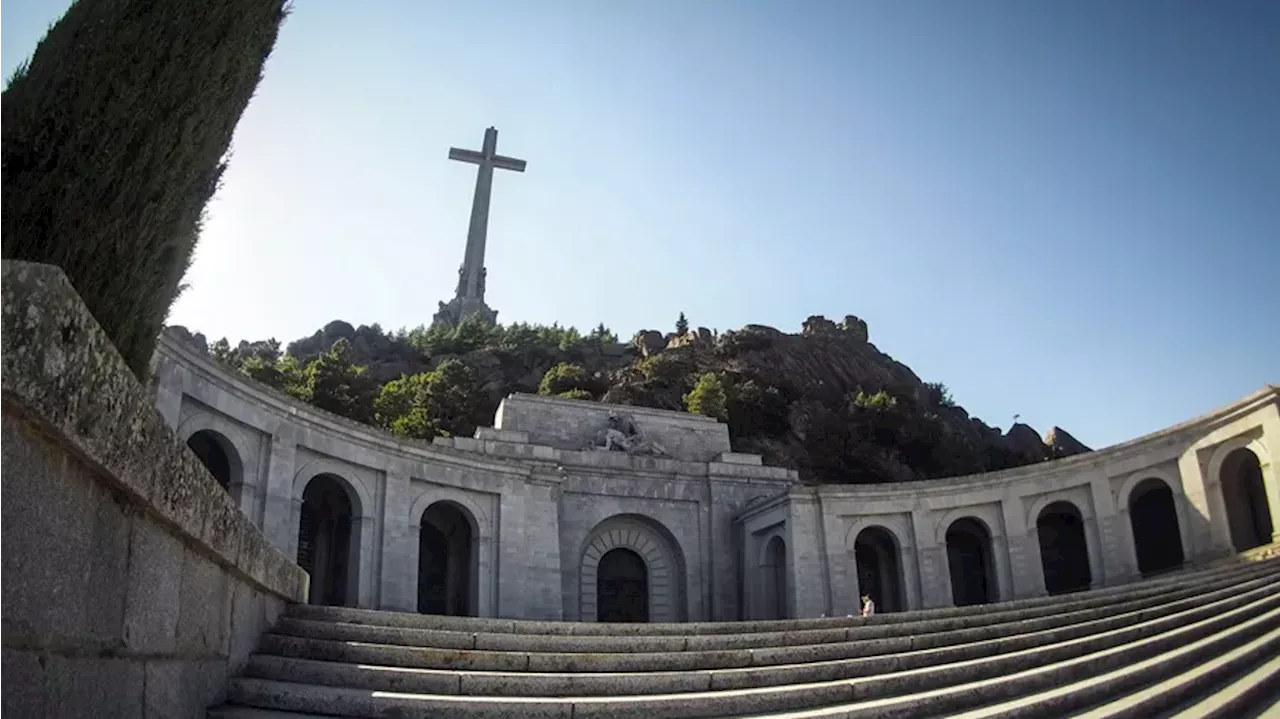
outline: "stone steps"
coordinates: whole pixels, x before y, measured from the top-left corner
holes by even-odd
[[[736,682],[750,681],[759,685],[852,676],[847,672],[873,673],[914,661],[965,659],[1054,643],[1188,610],[1193,614],[1203,613],[1205,603],[1221,599],[1227,604],[1240,603],[1243,591],[1277,591],[1275,577],[1266,577],[1164,602],[1148,598],[1133,603],[1022,622],[1008,622],[985,627],[869,641],[852,641],[760,651],[617,654],[598,655],[473,652],[454,651],[450,654],[421,649],[294,639],[282,643],[270,635],[262,648],[269,653],[254,656],[247,674],[283,678],[288,658],[318,660],[328,667],[342,662],[413,669],[411,683],[433,687],[430,692],[471,693],[466,687],[480,681],[473,677],[536,677],[539,681],[567,676],[578,677],[578,686],[628,672],[630,676],[649,676],[655,685],[665,682],[683,687],[700,683],[704,689],[729,688]],[[486,666],[494,656],[525,657],[500,668]],[[381,688],[393,690],[398,675],[387,675]],[[307,679],[318,683],[341,684],[345,682]],[[692,689],[659,689],[653,691],[688,691]]]
[[[874,617],[728,624],[749,630],[734,634],[719,628],[677,637],[660,624],[656,634],[610,635],[600,630],[626,625],[578,625],[547,636],[527,632],[533,622],[445,618],[333,608],[299,607],[271,634],[230,689],[229,704],[209,712],[218,719],[269,719],[306,716],[378,717],[437,716],[623,717],[774,716],[933,716],[995,704],[972,716],[1054,716],[1126,695],[1150,703],[1148,687],[1167,681],[1185,696],[1202,695],[1207,685],[1228,683],[1257,664],[1263,652],[1275,653],[1280,631],[1280,563],[1272,561],[1205,571],[1168,580],[1042,600]],[[468,621],[478,628],[462,632]]]
[[[1250,671],[1222,685],[1216,691],[1184,705],[1169,719],[1248,719],[1252,717],[1280,717],[1280,648],[1272,648],[1270,657],[1264,657],[1264,661]]]

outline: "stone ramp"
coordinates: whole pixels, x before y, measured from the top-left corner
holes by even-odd
[[[1155,716],[1177,710],[1188,716],[1245,716],[1264,702],[1277,676],[1274,658],[1280,654],[1280,561],[1270,560],[1215,568],[1118,588],[1002,604],[850,618],[684,625],[611,625],[455,618],[298,605],[266,636],[241,677],[232,681],[227,704],[209,711],[215,719],[279,719],[312,716],[369,717],[706,717],[729,716],[830,717],[958,715],[972,717]]]

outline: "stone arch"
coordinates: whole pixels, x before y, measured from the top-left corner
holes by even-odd
[[[223,489],[230,493],[233,486],[243,485],[243,462],[240,454],[226,436],[212,429],[203,429],[195,432],[187,438],[186,445],[197,457]]]
[[[992,532],[986,522],[974,516],[963,516],[952,521],[947,527],[942,544],[946,547],[953,605],[962,606],[991,603],[999,599],[999,586]]]
[[[455,487],[430,486],[418,494],[411,504],[408,514],[409,540],[405,550],[414,560],[406,564],[405,578],[410,596],[417,597],[421,550],[423,518],[429,507],[443,503],[456,506],[471,525],[472,535],[471,539],[472,553],[470,560],[471,576],[469,580],[471,595],[467,602],[476,616],[495,616],[494,600],[496,592],[494,587],[497,543],[494,522],[482,503],[477,501],[472,493]]]
[[[367,607],[373,605],[372,580],[375,575],[373,564],[375,544],[375,518],[371,513],[375,505],[368,489],[352,466],[330,459],[322,458],[310,461],[295,473],[291,514],[290,552],[302,564],[304,553],[303,541],[309,532],[314,532],[318,516],[312,510],[322,505],[308,506],[306,490],[316,478],[324,477],[340,490],[350,507],[349,528],[345,530],[346,550],[340,556],[345,560],[342,597],[344,605]],[[346,520],[336,515],[333,519],[335,536]],[[312,575],[313,596],[319,583],[317,577]],[[330,505],[329,509],[339,509],[338,505]]]
[[[1230,537],[1234,551],[1241,552],[1271,542],[1276,529],[1273,523],[1273,511],[1268,496],[1263,457],[1251,446],[1238,446],[1226,453],[1218,468],[1218,482],[1222,497]]]
[[[346,489],[353,499],[354,516],[364,519],[372,518],[371,511],[375,504],[369,490],[350,465],[328,459],[316,459],[307,463],[295,473],[293,486],[295,501],[299,501],[307,484],[316,476],[327,475],[334,477]]]
[[[1180,567],[1186,561],[1181,524],[1177,507],[1179,501],[1170,484],[1162,477],[1149,475],[1132,482],[1139,474],[1127,481],[1123,497],[1132,539],[1135,566],[1140,574],[1147,576]]]
[[[632,550],[643,562],[646,569],[647,608],[650,620],[656,622],[682,621],[684,617],[683,606],[685,571],[683,555],[675,538],[662,524],[648,517],[632,514],[620,514],[602,521],[590,532],[581,552],[579,593],[581,621],[597,621],[601,560],[607,552],[617,548]]]
[[[256,457],[251,444],[237,425],[226,418],[203,411],[190,416],[179,425],[175,432],[196,455],[228,492],[242,512],[253,517],[252,504],[257,486],[257,474]],[[230,468],[224,483],[197,448],[192,446],[192,441],[201,436],[211,438],[216,442],[216,446],[226,455]]]
[[[789,616],[787,550],[786,541],[781,533],[775,533],[763,543],[757,563],[762,589],[761,608],[765,614],[764,619],[784,619]]]
[[[478,584],[479,533],[477,521],[465,507],[450,500],[440,500],[431,504],[422,512],[417,526],[419,530],[417,592],[419,613],[461,616],[475,616],[478,609]]]
[[[902,558],[902,545],[897,535],[890,529],[880,524],[869,524],[861,529],[854,537],[853,548],[855,566],[860,594],[869,595],[875,604],[877,612],[905,611],[908,607],[905,576]]]
[[[358,498],[340,476],[323,472],[311,478],[303,489],[299,521],[296,560],[311,576],[309,600],[312,604],[337,605],[355,605],[359,595],[360,544],[358,516]]]
[[[1045,589],[1051,595],[1087,589],[1091,587],[1093,580],[1088,541],[1084,515],[1076,504],[1068,500],[1058,499],[1043,504],[1035,516],[1034,526],[1038,538]]]

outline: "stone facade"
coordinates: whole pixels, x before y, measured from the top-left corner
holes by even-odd
[[[760,619],[855,613],[862,593],[871,593],[882,611],[1029,597],[1073,588],[1108,586],[1138,579],[1141,553],[1149,571],[1213,560],[1239,546],[1280,537],[1280,490],[1274,458],[1280,457],[1280,388],[1270,387],[1200,419],[1101,451],[996,473],[906,484],[802,486],[792,470],[763,466],[759,456],[731,453],[725,425],[683,413],[520,395],[504,400],[492,428],[430,444],[403,440],[297,402],[231,372],[173,337],[164,337],[155,361],[157,409],[184,441],[203,431],[227,450],[227,487],[239,507],[285,552],[298,557],[303,492],[317,476],[332,477],[347,493],[352,515],[344,603],[363,607],[411,611],[420,609],[419,556],[427,535],[439,532],[422,519],[430,507],[450,506],[467,519],[466,613],[494,617],[596,621],[604,558],[614,549],[630,550],[644,565],[648,620],[661,621]],[[604,450],[610,426],[618,427],[631,452]],[[1129,512],[1139,494],[1144,500],[1136,518]],[[1170,560],[1175,542],[1183,553]]]

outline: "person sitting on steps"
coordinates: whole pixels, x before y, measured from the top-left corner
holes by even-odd
[[[874,615],[875,611],[875,604],[869,594],[862,594],[862,601],[861,616],[866,617]]]

